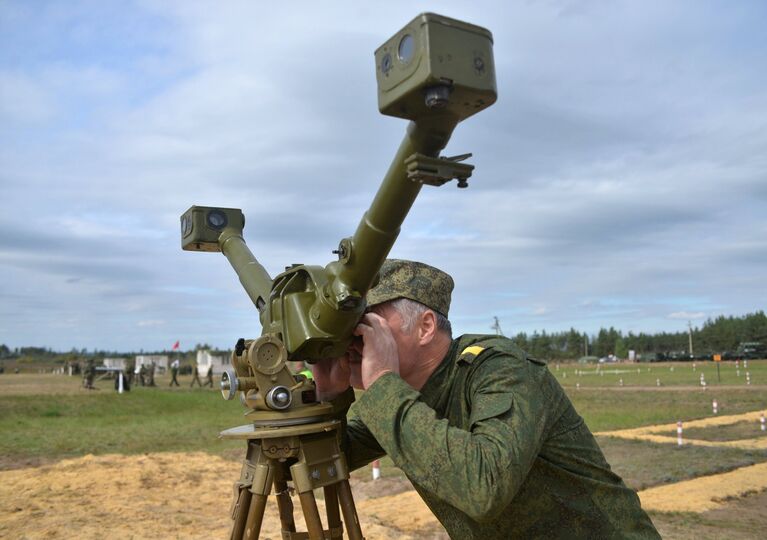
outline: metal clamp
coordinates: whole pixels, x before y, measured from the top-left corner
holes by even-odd
[[[473,165],[461,162],[473,155],[469,153],[450,157],[431,157],[415,152],[404,161],[408,178],[414,181],[435,186],[440,186],[453,179],[457,179],[459,188],[468,187],[467,179],[471,176],[474,169]]]

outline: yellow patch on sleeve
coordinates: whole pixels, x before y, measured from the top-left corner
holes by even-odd
[[[485,350],[484,347],[478,346],[469,346],[462,351],[461,356],[462,356],[466,354],[470,354],[476,356],[480,354],[481,352]]]

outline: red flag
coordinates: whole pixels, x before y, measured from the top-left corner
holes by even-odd
[[[176,341],[172,348],[172,350],[178,350],[180,345],[180,342],[178,341]]]

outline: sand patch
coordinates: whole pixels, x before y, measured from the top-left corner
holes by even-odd
[[[697,478],[668,485],[650,488],[639,493],[643,508],[647,510],[670,512],[691,512],[700,513],[719,508],[729,499],[741,497],[749,493],[758,492],[767,489],[767,463],[755,465],[741,468],[730,472]]]
[[[642,440],[659,443],[677,444],[676,430],[678,425],[674,423],[640,427],[636,428],[594,433],[598,435],[637,440]],[[733,424],[743,421],[753,422],[756,427],[763,411],[753,411],[747,413],[732,415],[724,415],[695,420],[685,421],[682,427],[709,427]],[[697,439],[689,439],[683,435],[683,443],[711,447],[729,447],[750,450],[767,450],[767,438],[758,438],[727,441],[709,441]]]
[[[240,463],[203,453],[154,453],[140,456],[106,455],[70,459],[39,467],[0,471],[0,538],[73,538],[84,539],[229,538],[231,523],[229,515],[234,480],[239,477]],[[363,534],[371,540],[415,539],[423,536],[398,530],[385,512],[365,512],[358,501]],[[265,513],[261,538],[281,539],[277,507],[274,497],[270,497]],[[297,530],[305,530],[298,499],[294,497]],[[317,503],[324,521],[325,510],[324,501],[318,499]],[[427,507],[421,502],[421,513],[432,516]],[[374,496],[376,490],[366,485],[367,496]],[[410,507],[411,514],[418,513]]]

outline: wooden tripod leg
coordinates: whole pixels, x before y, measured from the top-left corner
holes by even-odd
[[[267,501],[267,495],[257,494],[252,494],[251,501],[246,526],[243,537],[244,540],[254,540],[259,537],[265,509]]]
[[[283,480],[275,480],[274,485],[277,500],[282,531],[285,532],[296,532],[294,517],[293,513],[294,509],[291,497],[288,491],[287,481]]]
[[[301,504],[307,527],[307,529],[310,540],[324,540],[324,536],[323,527],[315,498],[312,490],[310,490],[299,494]]]
[[[341,508],[346,524],[349,540],[363,540],[361,529],[350,486],[348,480],[343,480],[337,483],[338,489],[338,496]]]
[[[233,540],[241,540],[243,536],[250,507],[252,493],[251,493],[248,486],[243,487],[240,487],[234,515],[234,522],[230,539]]]
[[[339,506],[336,486],[332,484],[324,487],[324,492],[328,525],[331,540],[339,540],[343,538],[343,533],[342,524],[339,511]]]

